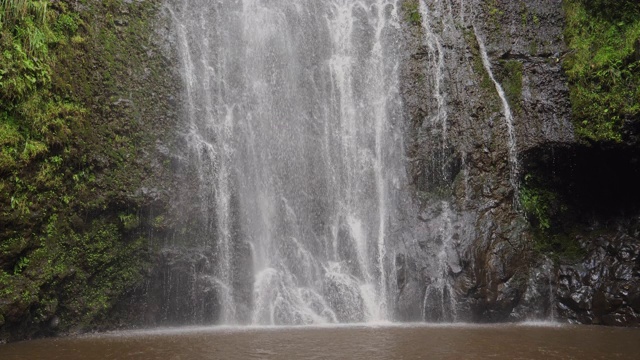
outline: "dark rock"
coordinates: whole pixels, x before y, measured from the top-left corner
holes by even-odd
[[[407,116],[410,120],[408,153],[412,160],[409,169],[411,179],[420,196],[415,248],[396,260],[400,318],[410,315],[420,291],[426,288],[425,314],[437,320],[442,297],[431,285],[440,259],[429,259],[429,252],[439,251],[449,271],[442,277],[453,286],[458,319],[483,321],[518,320],[556,315],[571,322],[619,325],[637,325],[640,272],[638,201],[640,194],[638,190],[637,149],[629,135],[622,145],[586,146],[577,142],[573,130],[567,84],[561,65],[567,51],[563,39],[564,18],[561,2],[538,1],[522,2],[498,2],[491,5],[500,11],[490,11],[486,2],[474,1],[467,5],[474,8],[474,17],[468,16],[460,6],[445,2],[446,10],[437,2],[426,2],[432,14],[447,13],[451,18],[438,19],[446,26],[434,26],[433,35],[444,49],[425,45],[425,28],[406,26],[408,55],[402,65],[401,91]],[[478,39],[485,43],[493,75],[506,91],[511,108],[522,174],[536,171],[549,179],[553,191],[572,200],[573,218],[563,218],[561,225],[576,228],[565,237],[583,252],[576,258],[555,264],[539,260],[539,254],[532,250],[534,232],[513,204],[518,202],[518,191],[510,178],[509,147],[502,105],[479,59]],[[435,209],[442,202],[450,204],[448,219],[454,224],[464,218],[453,246],[446,249],[447,237],[443,235],[442,217]],[[443,105],[435,100],[445,92],[447,131],[443,132],[435,119]],[[438,55],[443,55],[446,75],[435,84]],[[515,81],[508,65],[522,69]],[[410,268],[409,257],[419,265]]]
[[[414,279],[410,279],[407,283],[405,283],[400,291],[397,299],[396,300],[396,315],[399,321],[409,321],[424,320],[422,307],[425,305],[422,300],[425,295],[424,286],[422,283]]]
[[[591,241],[583,242],[590,250],[586,258],[582,261],[582,265],[566,266],[559,271],[559,284],[556,293],[559,303],[560,314],[570,319],[577,319],[579,322],[623,326],[635,326],[639,324],[637,313],[638,305],[638,294],[637,289],[640,284],[640,279],[638,275],[638,263],[627,260],[637,258],[637,240],[626,234],[599,235]],[[581,272],[581,268],[588,270]]]
[[[531,249],[530,229],[514,205],[518,201],[509,159],[510,147],[502,104],[494,86],[487,78],[480,56],[478,38],[485,43],[494,76],[504,86],[509,83],[520,84],[511,88],[510,99],[518,153],[555,143],[574,143],[568,91],[559,58],[567,51],[562,40],[563,24],[561,3],[538,0],[522,4],[515,2],[497,2],[498,12],[491,12],[485,2],[473,1],[462,7],[454,2],[426,2],[431,14],[448,14],[433,21],[433,35],[442,47],[425,45],[425,30],[418,26],[405,25],[407,53],[401,68],[401,92],[410,126],[408,152],[412,160],[409,166],[410,177],[422,198],[417,218],[423,223],[416,230],[416,248],[406,253],[419,264],[413,269],[407,266],[408,261],[395,261],[402,271],[397,276],[401,314],[409,314],[418,300],[408,298],[418,295],[421,283],[428,287],[433,276],[441,271],[436,264],[445,264],[444,282],[452,285],[457,320],[499,321],[518,318],[541,317],[552,312],[551,295],[555,273],[548,263],[543,269]],[[442,296],[435,290],[428,291],[426,308],[441,308]],[[438,58],[442,54],[445,75],[436,81]],[[446,132],[436,119],[443,106],[446,110]],[[449,205],[447,217],[440,215],[435,210],[441,202]],[[509,73],[507,63],[516,62],[521,72]],[[429,259],[429,252],[441,253],[441,259]],[[427,277],[417,274],[418,269],[426,269]],[[568,288],[565,295],[570,298],[573,290]],[[444,105],[436,100],[444,94]],[[580,281],[569,277],[567,284]],[[474,8],[473,16],[467,11]]]
[[[454,310],[455,312],[452,296],[451,289],[448,285],[442,284],[434,283],[429,285],[428,285],[424,295],[424,320],[428,322],[449,322],[453,321]]]
[[[183,324],[215,324],[219,319],[220,302],[222,294],[227,290],[221,287],[220,282],[209,274],[214,273],[212,266],[210,253],[191,250],[191,251],[176,248],[163,250],[158,261],[158,267],[151,276],[146,296],[148,302],[145,306],[145,321],[154,324],[178,325]]]
[[[60,325],[60,319],[56,316],[54,316],[49,322],[49,328],[52,330],[57,330]]]
[[[364,302],[360,293],[357,279],[347,275],[332,273],[326,273],[323,286],[324,290],[324,296],[339,322],[360,322],[364,321]]]

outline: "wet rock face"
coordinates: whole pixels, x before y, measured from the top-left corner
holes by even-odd
[[[566,50],[562,37],[564,23],[561,1],[477,1],[426,1],[421,24],[404,24],[407,52],[401,70],[401,89],[408,121],[407,152],[409,159],[409,174],[415,188],[418,224],[395,251],[403,256],[398,271],[398,317],[402,319],[420,313],[423,319],[441,321],[441,309],[453,306],[454,319],[460,321],[503,321],[545,316],[551,312],[550,265],[535,257],[529,225],[517,208],[517,177],[509,160],[510,146],[520,153],[529,149],[557,143],[574,143],[574,137],[570,119],[570,107],[565,77],[562,73],[561,60]],[[482,60],[480,41],[484,43],[493,76],[502,87],[513,115],[515,145],[509,142],[507,121],[502,102]],[[445,282],[435,291],[433,278],[444,277]],[[448,215],[435,211],[442,203],[448,206]],[[438,298],[433,301],[425,301],[425,297]]]
[[[565,75],[562,70],[562,60],[567,50],[563,39],[564,23],[564,13],[561,0],[535,0],[531,1],[475,1],[475,7],[481,10],[477,21],[478,29],[486,40],[486,47],[495,69],[497,79],[504,88],[514,113],[518,144],[518,151],[523,152],[530,148],[544,144],[557,143],[573,143],[575,139],[570,119],[571,111]],[[513,78],[521,76],[520,92],[513,82]],[[509,69],[518,63],[522,65],[521,70]],[[514,101],[516,97],[520,97],[520,104]]]
[[[584,244],[588,250],[588,254],[582,263],[575,265],[562,265],[558,271],[558,287],[556,291],[559,314],[570,321],[585,324],[598,324],[624,326],[640,326],[640,242],[638,238],[623,234],[612,236],[600,236],[595,239],[585,239]]]
[[[346,276],[340,276],[328,274],[324,280],[324,287],[325,297],[329,305],[333,310],[338,321],[351,323],[364,321],[364,303],[357,286],[357,279]]]
[[[213,324],[217,322],[219,315],[220,292],[223,290],[211,275],[214,264],[209,260],[213,258],[211,252],[201,251],[188,251],[181,249],[165,249],[160,253],[156,268],[149,281],[145,321],[153,325],[165,324]]]
[[[215,252],[214,248],[165,248],[159,254],[154,267],[143,286],[132,295],[131,303],[124,306],[130,308],[136,308],[139,314],[131,314],[131,322],[148,325],[172,325],[217,324],[223,321],[220,309],[225,296],[233,298],[237,306],[238,317],[242,323],[249,323],[250,310],[253,297],[253,270],[251,248],[247,242],[239,242],[233,265],[237,270],[231,288],[220,282],[216,276]]]
[[[557,287],[555,277],[555,264],[549,258],[543,257],[534,265],[530,268],[528,276],[523,278],[522,273],[517,281],[526,281],[526,289],[521,296],[517,306],[513,309],[509,315],[509,320],[518,321],[524,321],[530,319],[556,319],[555,300],[554,292]]]
[[[640,194],[637,184],[640,179],[640,170],[635,166],[640,152],[631,144],[593,144],[589,146],[579,145],[533,150],[524,157],[524,167],[535,177],[542,180],[544,190],[554,195],[556,204],[549,202],[548,207],[553,215],[549,217],[550,230],[537,235],[539,241],[556,241],[554,251],[560,259],[565,254],[562,266],[556,266],[553,295],[559,316],[572,322],[624,326],[638,326],[635,289],[640,281],[638,265]],[[573,255],[562,250],[563,246],[573,246],[578,252]]]

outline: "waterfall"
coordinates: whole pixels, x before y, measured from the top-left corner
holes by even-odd
[[[514,123],[513,115],[504,91],[500,83],[495,79],[484,43],[474,26],[474,32],[478,45],[483,65],[489,77],[493,83],[498,94],[501,100],[504,115],[507,128],[507,140],[510,171],[510,182],[515,194],[514,201],[517,202],[518,196],[519,166],[515,131],[513,121]]]
[[[219,308],[216,322],[230,324],[302,324],[332,322],[360,322],[392,320],[393,294],[392,254],[388,253],[394,224],[398,189],[405,183],[401,102],[398,92],[398,16],[396,0],[272,0],[214,1],[204,0],[169,0],[167,5],[177,37],[184,86],[185,120],[183,136],[196,195],[195,200],[180,205],[176,211],[195,216],[189,220],[200,225],[175,238],[174,243],[194,243],[208,255],[208,275],[215,287],[213,298]]]

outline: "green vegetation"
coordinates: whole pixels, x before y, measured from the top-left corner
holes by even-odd
[[[522,111],[522,99],[523,63],[517,60],[503,60],[500,62],[501,70],[497,74],[505,92],[508,101],[515,114],[520,114]]]
[[[564,199],[556,192],[550,189],[550,184],[539,175],[527,174],[523,179],[519,193],[522,209],[534,229],[534,250],[549,256],[556,261],[571,261],[581,258],[584,252],[577,240],[574,229],[567,228],[567,225],[573,223],[571,210]]]
[[[482,59],[480,52],[480,47],[477,40],[475,33],[471,30],[466,30],[464,33],[464,37],[467,44],[473,56],[473,70],[476,75],[480,76],[480,87],[488,93],[495,92],[495,86],[483,64]]]
[[[500,112],[500,100],[494,84],[483,63],[479,43],[473,30],[464,30],[464,38],[473,56],[473,61],[472,65],[474,74],[479,78],[479,83],[488,111],[493,112]]]
[[[568,42],[570,52],[564,64],[569,80],[575,127],[579,136],[591,141],[602,141],[619,142],[623,140],[622,133],[625,122],[636,122],[640,117],[640,3],[634,0],[565,0],[565,9],[567,17],[565,36]]]
[[[502,23],[502,19],[504,15],[504,11],[499,6],[498,0],[489,0],[484,2],[482,6],[483,6],[485,12],[488,16],[488,24],[496,30],[500,30]]]
[[[422,24],[422,17],[419,8],[419,0],[405,0],[402,5],[402,8],[405,14],[405,21],[412,25],[417,26]]]
[[[540,20],[537,14],[530,12],[530,11],[526,3],[527,2],[522,0],[520,1],[521,23],[523,28],[526,29],[533,23],[534,26],[539,26]]]
[[[552,223],[552,218],[556,215],[554,205],[558,200],[556,194],[541,187],[538,180],[528,173],[524,178],[524,183],[519,193],[520,197],[520,203],[522,208],[532,224],[540,231],[544,232],[550,230]]]
[[[13,336],[38,333],[54,315],[61,319],[61,331],[76,327],[91,327],[96,317],[105,316],[121,295],[142,279],[147,263],[149,246],[142,228],[152,221],[141,215],[146,199],[135,194],[145,182],[157,180],[149,162],[141,159],[169,127],[157,123],[168,118],[167,105],[157,99],[170,91],[166,60],[152,53],[154,46],[150,41],[151,29],[148,22],[157,13],[159,1],[125,3],[121,1],[49,1],[0,0],[0,320],[0,341],[13,331]],[[141,90],[143,85],[153,84],[149,90]]]
[[[520,193],[520,204],[534,231],[535,239],[535,249],[560,261],[577,259],[584,255],[578,239],[592,239],[596,234],[585,232],[586,226],[594,223],[592,219],[600,219],[602,223],[595,227],[601,231],[608,231],[606,222],[621,213],[623,206],[634,210],[623,199],[615,200],[600,196],[589,199],[590,191],[617,194],[619,190],[602,188],[616,185],[602,182],[606,177],[601,174],[589,174],[597,168],[610,168],[609,163],[601,149],[625,141],[633,141],[633,130],[640,118],[640,3],[634,0],[565,0],[566,21],[565,36],[570,50],[565,58],[564,66],[569,82],[574,124],[578,136],[584,141],[583,148],[575,147],[576,155],[568,157],[569,161],[581,161],[573,164],[574,170],[554,169],[543,162],[529,168],[527,175],[523,178]],[[520,96],[521,72],[517,65],[503,62],[502,81],[510,103],[515,108],[514,99]],[[615,160],[624,155],[623,151],[610,159]],[[528,15],[522,17],[524,22],[529,19]],[[599,153],[598,163],[594,164]],[[594,179],[584,178],[591,175]],[[626,139],[625,134],[632,134]]]

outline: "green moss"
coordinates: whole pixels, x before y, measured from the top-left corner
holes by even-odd
[[[0,328],[0,342],[10,331],[15,338],[38,334],[40,324],[55,314],[63,320],[60,330],[81,326],[95,326],[95,320],[105,315],[124,293],[140,280],[147,264],[149,246],[140,233],[151,221],[139,215],[146,199],[135,195],[143,182],[156,176],[148,163],[141,160],[168,128],[154,123],[154,119],[167,119],[168,108],[159,99],[173,89],[167,74],[167,61],[159,56],[148,56],[152,50],[150,21],[158,12],[160,1],[133,2],[128,4],[121,1],[87,2],[80,8],[75,1],[55,1],[43,13],[38,9],[17,13],[0,11],[0,314],[14,314]],[[127,28],[114,26],[114,14],[126,18]],[[141,108],[147,109],[146,123],[141,122]],[[159,75],[153,78],[144,78],[146,70]],[[153,90],[142,90],[147,84],[153,84]]]
[[[125,230],[130,231],[139,227],[140,225],[140,220],[138,216],[134,214],[120,214],[119,217],[120,220],[124,229]]]
[[[159,215],[155,217],[152,222],[152,227],[155,229],[160,230],[165,228],[166,226],[166,217],[163,215]]]
[[[536,13],[531,12],[531,9],[527,5],[526,1],[520,0],[520,7],[521,25],[525,30],[532,25],[537,27],[540,23],[540,20]]]
[[[464,32],[464,37],[467,44],[473,56],[473,62],[472,64],[474,73],[480,77],[480,84],[481,88],[487,92],[494,92],[495,88],[493,83],[490,77],[483,64],[479,45],[473,31],[469,30]]]
[[[635,1],[619,1],[601,0],[595,1],[565,0],[566,22],[565,36],[571,51],[563,65],[569,78],[570,92],[576,131],[582,138],[592,141],[607,141],[618,142],[622,141],[622,129],[626,121],[636,122],[640,117],[640,4]]]
[[[402,9],[405,15],[404,16],[406,22],[414,26],[418,26],[422,24],[422,17],[419,8],[419,0],[405,0],[402,4]]]
[[[500,7],[498,0],[489,0],[484,2],[482,6],[483,6],[484,10],[488,17],[488,24],[496,30],[500,30],[502,23],[502,19],[504,15],[504,11]]]
[[[522,62],[515,60],[502,60],[500,63],[501,67],[501,71],[499,75],[499,79],[501,83],[510,106],[516,114],[520,114],[522,111],[522,97],[523,75],[523,66]]]
[[[480,48],[477,39],[473,30],[466,30],[464,33],[464,37],[467,44],[473,57],[472,60],[472,66],[474,74],[478,79],[481,91],[481,95],[485,101],[484,102],[487,106],[487,110],[491,112],[499,112],[501,108],[500,101],[495,86],[489,74],[484,66],[480,52]]]
[[[533,229],[534,237],[533,249],[557,261],[573,261],[579,259],[585,254],[577,239],[578,232],[574,229],[566,227],[573,222],[572,211],[561,194],[555,192],[545,178],[537,174],[526,174],[523,179],[519,193],[519,199],[522,210]]]
[[[59,33],[67,35],[73,35],[77,32],[81,22],[77,13],[63,13],[59,15],[54,27]]]

